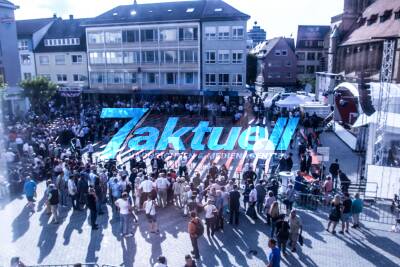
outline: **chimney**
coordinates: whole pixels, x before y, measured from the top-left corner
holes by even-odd
[[[71,13],[69,16],[70,21],[71,20],[75,19],[74,18],[74,17]]]
[[[55,13],[53,13],[53,18],[56,19],[57,18],[57,14]]]

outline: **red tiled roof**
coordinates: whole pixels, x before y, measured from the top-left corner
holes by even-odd
[[[393,11],[388,19],[381,23],[379,17],[375,22],[368,26],[368,22],[364,24],[350,33],[344,40],[340,45],[348,45],[367,42],[373,39],[392,37],[396,36],[396,37],[400,38],[400,19],[395,19],[394,12],[398,11],[400,7],[400,0],[378,0],[372,4],[363,12],[362,17],[367,19],[367,20],[375,15],[382,14],[386,11],[391,10]]]

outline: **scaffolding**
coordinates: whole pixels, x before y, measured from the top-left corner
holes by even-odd
[[[383,54],[381,70],[380,77],[380,82],[379,95],[377,109],[377,125],[375,139],[375,165],[385,166],[387,160],[385,144],[385,134],[387,130],[387,119],[389,110],[390,102],[390,93],[394,60],[396,44],[396,39],[388,39],[384,41],[383,48]]]

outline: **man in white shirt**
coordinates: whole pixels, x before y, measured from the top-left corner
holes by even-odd
[[[215,228],[215,221],[216,219],[214,213],[217,212],[217,208],[211,203],[213,203],[212,200],[208,200],[207,204],[204,206],[206,225],[206,229],[208,238],[210,239],[210,230],[212,238],[214,236]]]
[[[140,207],[142,207],[144,202],[145,202],[153,189],[153,182],[149,180],[150,179],[146,176],[144,176],[144,180],[140,183],[139,188],[141,190]]]
[[[75,210],[79,210],[78,205],[78,194],[77,187],[75,181],[75,177],[71,175],[67,183],[68,191],[68,193],[71,199],[73,208]]]
[[[182,176],[184,172],[187,177],[188,173],[187,166],[188,158],[186,154],[187,153],[181,153],[181,154],[178,159],[179,167],[179,171],[178,169],[179,176]]]
[[[160,173],[160,176],[155,180],[157,190],[158,200],[159,205],[164,208],[165,207],[167,206],[167,191],[170,184],[169,180],[165,177],[165,173]]]

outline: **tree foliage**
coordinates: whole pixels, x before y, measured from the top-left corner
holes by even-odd
[[[34,110],[38,111],[43,104],[50,100],[52,96],[54,96],[57,90],[57,85],[53,83],[46,78],[42,77],[37,77],[32,79],[22,81],[20,85],[24,90],[24,94],[29,100]]]
[[[254,85],[257,77],[257,57],[253,54],[248,54],[247,57],[247,74],[246,81],[248,85]]]

